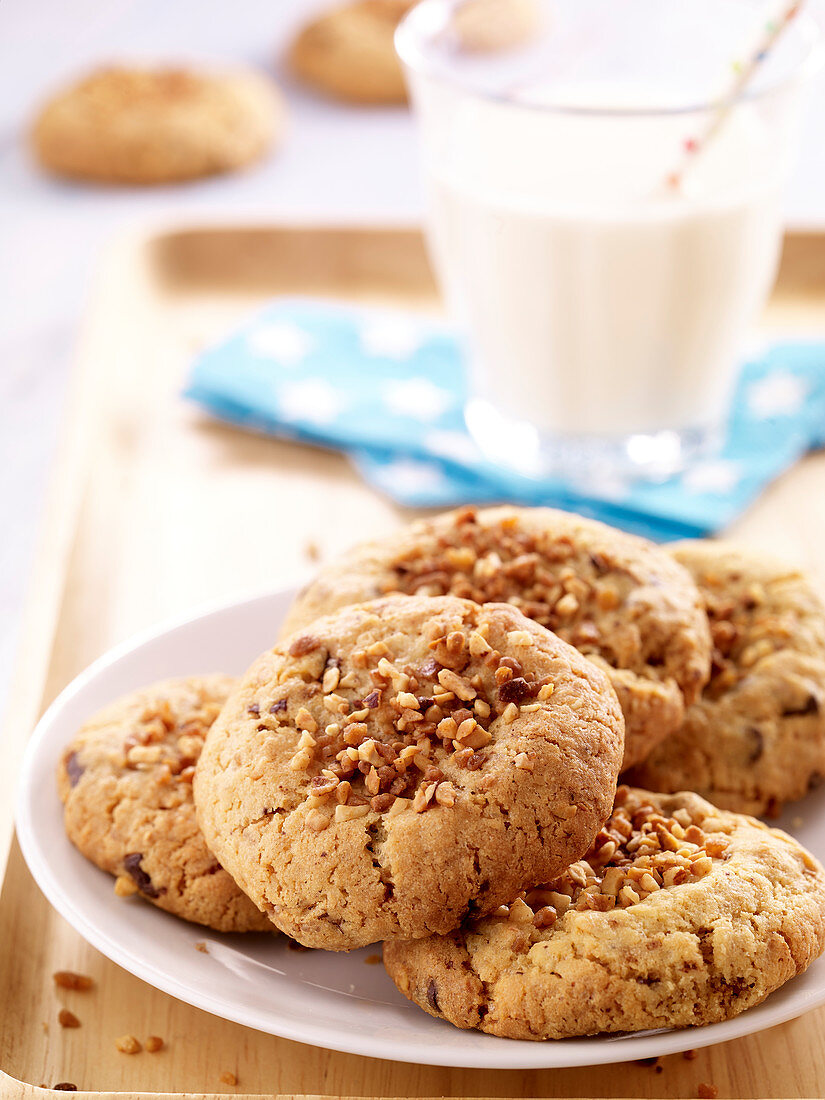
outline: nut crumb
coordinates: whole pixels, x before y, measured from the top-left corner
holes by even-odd
[[[194,946],[196,950],[202,953],[209,954],[207,944],[203,941],[197,941]]]
[[[115,881],[113,889],[116,896],[121,897],[128,897],[138,893],[138,888],[135,882],[129,875],[124,874],[118,876]]]
[[[222,1083],[232,1086],[236,1086],[238,1082],[237,1076],[233,1073],[229,1071],[224,1071],[221,1075],[220,1079]]]
[[[81,1023],[77,1016],[69,1010],[63,1007],[58,1014],[58,1020],[62,1028],[79,1028]]]
[[[380,964],[382,960],[381,955],[377,954],[369,954],[364,960],[365,964],[370,965],[376,965]]]
[[[319,547],[317,543],[314,539],[308,539],[304,545],[304,556],[311,562],[315,562],[319,561],[321,556]]]
[[[705,1083],[700,1083],[698,1087],[698,1097],[702,1100],[716,1100],[719,1094],[718,1087],[714,1085]]]
[[[77,1086],[71,1082],[58,1082],[51,1088],[56,1091],[77,1091]]]
[[[683,1052],[683,1058],[686,1060],[694,1060],[697,1056],[697,1051],[694,1049],[689,1049]]]
[[[147,1037],[144,1045],[147,1052],[154,1053],[163,1049],[164,1045],[164,1040],[160,1037],[155,1035],[151,1035]]]
[[[89,976],[70,971],[58,971],[53,974],[54,984],[60,988],[81,991],[87,991],[94,987],[94,980]]]
[[[122,1053],[131,1055],[139,1053],[143,1048],[140,1042],[134,1035],[123,1035],[115,1040],[115,1045],[118,1051]]]

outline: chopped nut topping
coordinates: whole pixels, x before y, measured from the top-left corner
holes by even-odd
[[[53,974],[53,979],[56,986],[60,988],[78,991],[87,991],[93,988],[94,984],[94,980],[89,976],[70,971],[58,971]]]
[[[306,827],[321,832],[332,822],[355,820],[371,812],[399,813],[408,808],[420,813],[435,807],[452,807],[464,796],[461,772],[476,772],[485,765],[485,748],[493,741],[492,727],[501,718],[506,726],[516,720],[521,709],[540,710],[554,692],[548,679],[533,681],[515,656],[504,656],[490,646],[491,622],[484,620],[474,628],[457,619],[454,626],[434,617],[421,630],[432,656],[417,665],[406,664],[385,641],[366,644],[345,659],[322,647],[322,640],[313,637],[312,656],[300,666],[298,686],[278,701],[278,723],[289,723],[299,732],[289,769],[311,775],[305,799]],[[533,646],[532,634],[526,630],[510,630],[509,643],[520,648]],[[533,771],[533,760],[520,752],[516,766],[521,771]]]
[[[299,657],[304,656],[320,647],[320,639],[309,635],[305,635],[297,638],[291,645],[289,652],[291,657]]]
[[[362,805],[337,805],[335,812],[335,818],[336,822],[344,822],[356,819],[366,815],[370,809],[369,805],[366,804]]]
[[[728,845],[723,838],[708,836],[696,822],[684,828],[685,816],[665,818],[636,793],[619,786],[612,816],[595,839],[587,855],[550,883],[527,892],[523,901],[537,914],[550,906],[559,916],[569,909],[609,911],[614,908],[626,908],[639,903],[661,890],[700,880],[712,871],[714,859],[726,859]],[[548,927],[555,921],[546,914],[535,927]],[[683,832],[684,840],[675,836],[674,831]]]
[[[145,1050],[150,1053],[155,1053],[163,1049],[164,1045],[164,1041],[161,1037],[154,1035],[147,1036],[145,1043]]]
[[[139,1053],[143,1048],[140,1042],[134,1035],[123,1035],[115,1040],[115,1046],[119,1052],[131,1055]]]

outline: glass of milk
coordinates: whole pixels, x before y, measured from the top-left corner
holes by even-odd
[[[487,458],[526,475],[622,473],[656,478],[667,476],[712,443],[720,431],[748,332],[774,281],[781,242],[781,194],[798,136],[803,87],[820,51],[816,25],[803,13],[792,18],[742,88],[736,86],[788,4],[743,0],[423,0],[404,20],[396,37],[419,123],[428,206],[428,244],[449,311],[465,343],[472,393],[466,412],[468,427]]]

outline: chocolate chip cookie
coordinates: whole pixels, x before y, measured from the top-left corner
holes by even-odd
[[[690,787],[725,809],[775,816],[785,802],[800,799],[825,773],[825,608],[809,580],[799,570],[770,557],[726,543],[696,541],[678,544],[671,549],[676,559],[692,572],[705,600],[714,645],[712,675],[699,700],[688,708],[682,728],[658,746],[633,773],[633,781],[663,792]]]
[[[621,786],[613,814],[587,854],[554,881],[523,896],[494,915],[445,936],[384,944],[385,967],[401,992],[433,1016],[498,1036],[536,1040],[625,1031],[696,1026],[728,1019],[757,1004],[786,981],[805,970],[825,948],[825,873],[819,863],[790,837],[751,818],[720,811],[693,793],[660,795]]]
[[[710,672],[710,637],[699,593],[688,572],[664,551],[650,543],[597,522],[556,510],[502,507],[483,510],[466,508],[419,522],[383,540],[362,545],[321,572],[292,608],[284,630],[293,630],[338,607],[395,591],[431,595],[450,594],[480,602],[506,601],[571,644],[604,669],[618,694],[626,724],[624,768],[632,766],[681,725],[685,706],[697,698]]]
[[[205,736],[235,682],[227,676],[212,676],[166,681],[123,698],[97,714],[82,729],[64,753],[58,771],[59,792],[65,807],[65,828],[70,839],[88,860],[116,877],[115,890],[121,896],[136,894],[178,917],[224,932],[273,931],[272,925],[239,888],[208,849],[197,824],[191,784]]]
[[[31,138],[34,154],[43,168],[57,176],[113,184],[160,184],[198,178],[241,168],[264,156],[283,129],[284,110],[279,94],[270,81],[252,72],[204,73],[175,69],[108,68],[95,72],[51,99],[42,110],[33,127]]]
[[[255,661],[208,735],[194,784],[200,824],[210,846],[244,889],[280,929],[307,946],[343,951],[396,936],[413,937],[452,930],[470,913],[487,914],[527,885],[553,876],[584,853],[610,811],[622,750],[622,714],[606,676],[575,650],[506,603],[481,606],[462,599],[394,596],[347,608],[313,622]]]
[[[289,64],[293,71],[304,83],[325,94],[345,101],[363,104],[403,104],[406,100],[406,88],[400,61],[394,48],[394,34],[399,22],[415,0],[355,0],[320,15],[303,29],[292,44],[289,54]]]

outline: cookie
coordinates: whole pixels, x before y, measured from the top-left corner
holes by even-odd
[[[784,803],[802,798],[825,774],[825,608],[809,580],[796,569],[776,559],[726,543],[696,541],[678,544],[671,549],[676,559],[692,572],[706,603],[714,647],[711,678],[700,699],[688,708],[682,728],[656,748],[633,773],[633,781],[659,791],[674,791],[689,787],[727,809],[754,814],[776,816]]]
[[[270,80],[246,71],[210,74],[174,69],[107,68],[92,74],[48,101],[34,124],[31,137],[34,154],[43,168],[58,176],[114,184],[159,184],[194,179],[241,168],[263,157],[282,130],[284,110],[279,94]]]
[[[534,0],[465,0],[453,8],[449,24],[450,31],[459,48],[471,53],[486,53],[513,49],[524,45],[535,37],[541,25],[540,14]]]
[[[291,46],[288,59],[291,69],[299,79],[316,90],[337,99],[360,104],[402,104],[406,102],[406,88],[400,61],[395,51],[394,34],[400,20],[412,4],[413,0],[355,0],[355,2],[333,9],[321,15],[301,31]]]
[[[234,684],[230,677],[215,676],[166,681],[122,698],[90,719],[64,753],[58,771],[59,793],[65,807],[65,829],[72,843],[93,863],[116,877],[115,890],[121,896],[138,894],[158,907],[182,918],[223,932],[272,931],[271,923],[242,892],[210,852],[199,829],[192,794],[192,778],[205,736]]]
[[[508,605],[480,606],[457,598],[393,597],[347,608],[313,623],[255,661],[208,735],[194,784],[200,823],[210,846],[243,888],[280,928],[306,946],[342,951],[397,936],[416,937],[455,928],[468,913],[489,913],[524,886],[554,875],[585,851],[610,811],[622,750],[622,716],[614,693],[603,674],[576,651]]]
[[[626,724],[624,768],[644,759],[652,747],[681,726],[685,704],[696,699],[709,674],[710,644],[707,621],[697,589],[689,574],[660,547],[594,521],[556,510],[503,507],[481,510],[466,508],[417,523],[381,541],[364,544],[324,570],[292,607],[285,630],[294,630],[326,611],[394,591],[432,595],[451,594],[480,602],[507,601],[602,665],[620,698]]]
[[[721,811],[691,792],[669,796],[623,787],[618,789],[615,812],[588,854],[555,881],[526,895],[491,917],[468,925],[448,936],[384,944],[384,964],[399,990],[430,1014],[462,1028],[474,1028],[498,1036],[534,1040],[709,1024],[728,1019],[763,1001],[772,991],[807,968],[825,948],[825,873],[817,861],[790,837],[751,818]]]

